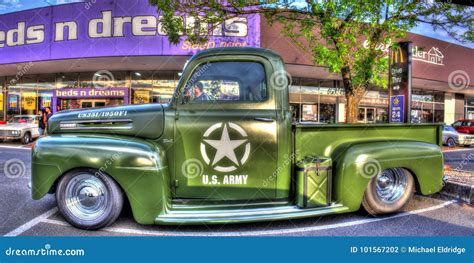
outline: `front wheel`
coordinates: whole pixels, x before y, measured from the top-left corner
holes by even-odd
[[[372,215],[378,215],[396,212],[403,208],[409,201],[412,197],[415,191],[415,184],[414,179],[411,173],[405,169],[401,168],[390,168],[382,171],[376,176],[371,179],[365,192],[362,203],[363,206],[368,213]]]
[[[31,134],[29,132],[25,132],[21,139],[22,144],[27,144],[31,142]]]
[[[83,169],[70,172],[64,175],[59,182],[56,192],[57,205],[60,212],[67,221],[72,225],[79,228],[89,230],[99,229],[107,226],[115,222],[121,212],[123,205],[123,195],[121,189],[113,179],[104,174],[92,169]]]
[[[447,146],[451,148],[456,146],[456,142],[455,142],[454,138],[451,138],[451,137],[447,139]]]

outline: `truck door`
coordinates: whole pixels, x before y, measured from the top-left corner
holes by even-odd
[[[180,85],[180,93],[177,97],[176,106],[176,124],[174,145],[175,159],[175,198],[193,198],[213,200],[267,200],[275,198],[276,184],[275,175],[277,164],[277,114],[274,94],[267,89],[267,73],[271,64],[259,58],[240,60],[230,57],[219,57],[219,60],[194,61],[188,68],[193,70],[188,75],[186,72]]]

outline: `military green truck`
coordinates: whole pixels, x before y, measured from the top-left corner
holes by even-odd
[[[372,215],[393,213],[403,208],[415,192],[425,195],[439,192],[443,184],[442,126],[435,124],[384,124],[356,125],[294,123],[290,109],[288,76],[281,57],[270,50],[253,48],[210,49],[195,55],[186,65],[175,93],[169,104],[126,105],[117,107],[67,111],[56,114],[48,121],[49,136],[39,139],[32,151],[32,198],[39,199],[50,193],[55,193],[59,211],[70,224],[81,229],[98,229],[111,224],[118,218],[125,203],[130,205],[134,219],[141,224],[200,224],[250,222],[301,218],[351,212],[363,208]]]

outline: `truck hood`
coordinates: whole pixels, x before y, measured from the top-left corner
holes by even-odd
[[[113,107],[62,111],[53,115],[48,122],[48,134],[80,133],[101,134],[108,134],[125,135],[150,139],[157,139],[162,135],[164,128],[164,106],[160,104],[147,104],[145,105],[132,105]]]

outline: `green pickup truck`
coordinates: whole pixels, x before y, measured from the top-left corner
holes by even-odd
[[[111,224],[118,218],[125,202],[129,203],[135,220],[142,224],[203,224],[249,222],[301,218],[357,211],[362,207],[370,214],[377,215],[396,212],[406,205],[415,192],[426,195],[440,191],[443,185],[442,126],[437,124],[415,125],[382,124],[360,125],[325,125],[294,123],[289,105],[289,90],[286,71],[281,57],[270,50],[253,48],[210,49],[195,55],[187,64],[170,104],[127,105],[119,107],[64,111],[53,116],[48,123],[49,136],[39,139],[32,152],[32,197],[37,200],[49,193],[55,193],[59,211],[70,224],[83,229],[98,229]]]

